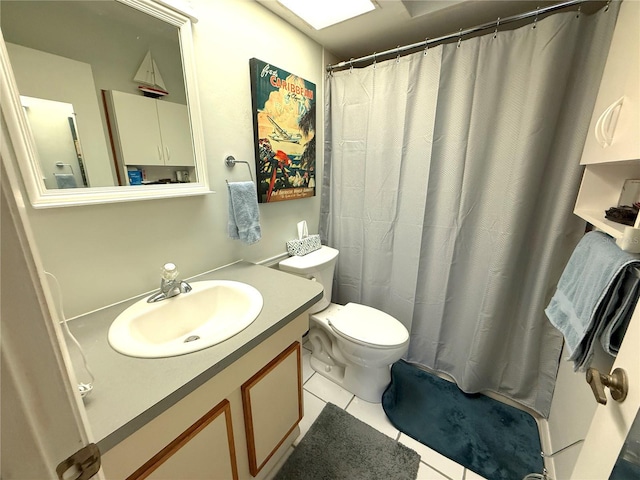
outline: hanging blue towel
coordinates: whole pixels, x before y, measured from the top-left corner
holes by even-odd
[[[55,181],[56,179],[57,187],[60,189],[73,188],[77,188],[77,184],[74,175],[70,173],[54,173]]]
[[[598,339],[609,354],[616,355],[636,304],[640,287],[640,281],[637,269],[640,265],[640,260],[631,254],[620,249],[615,243],[614,239],[601,232],[589,232],[581,240],[574,251],[558,283],[556,291],[545,312],[550,321],[565,337],[565,342],[576,371],[587,369],[593,356],[594,341]]]
[[[228,183],[229,197],[229,210],[228,233],[230,238],[235,239],[240,239],[243,243],[252,244],[258,242],[261,238],[261,231],[256,188],[254,182],[249,181],[245,182],[234,182]]]

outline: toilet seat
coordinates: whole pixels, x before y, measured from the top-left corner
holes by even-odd
[[[328,324],[336,334],[357,343],[377,348],[394,348],[404,344],[410,339],[407,329],[395,318],[381,311],[371,307],[354,303],[349,303],[328,317]]]

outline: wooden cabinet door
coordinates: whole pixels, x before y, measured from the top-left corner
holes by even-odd
[[[270,458],[299,423],[303,415],[300,342],[295,342],[286,349],[244,384],[241,386],[250,471],[253,476],[257,475]]]
[[[187,106],[160,100],[156,101],[163,148],[163,154],[166,166],[195,166],[191,132]]]
[[[238,476],[229,400],[224,400],[205,415],[188,429],[130,476],[127,480],[138,480],[147,478],[157,480],[201,480],[222,479],[237,480]]]
[[[141,96],[121,92],[113,91],[112,98],[117,129],[117,133],[122,159],[125,165],[164,165],[161,137],[157,117],[156,100]]]

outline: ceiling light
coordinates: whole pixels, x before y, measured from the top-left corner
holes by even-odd
[[[375,9],[375,5],[369,0],[278,0],[278,2],[317,30],[333,25]]]

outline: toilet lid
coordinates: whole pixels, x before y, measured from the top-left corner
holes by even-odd
[[[395,318],[381,311],[371,307],[353,303],[349,303],[331,316],[328,319],[336,332],[368,344],[389,347],[401,345],[407,341],[409,337],[407,329]]]

